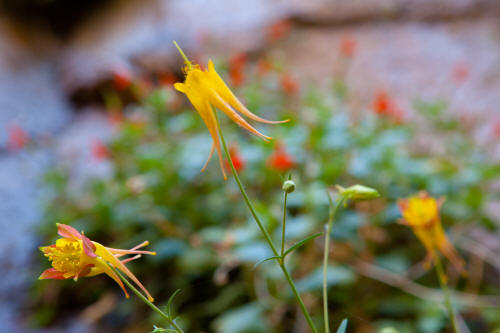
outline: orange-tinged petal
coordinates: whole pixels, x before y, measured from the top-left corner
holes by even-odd
[[[211,136],[219,157],[219,162],[223,175],[224,179],[228,179],[223,168],[222,154],[216,119],[212,109],[208,101],[204,100],[202,96],[195,89],[191,88],[187,91],[186,95],[204,122]],[[211,157],[213,153],[211,153],[205,165],[207,164]]]
[[[208,102],[205,102],[205,107],[211,110],[211,111],[207,116],[208,129],[213,139],[213,144],[214,144],[217,151],[219,161],[219,165],[225,181],[227,178],[223,165],[223,160],[220,142],[219,138],[218,123],[212,108]]]
[[[434,225],[432,230],[436,247],[452,264],[456,268],[458,272],[464,272],[464,263],[462,259],[459,255],[456,250],[447,237],[445,233],[441,224]]]
[[[91,277],[99,274],[104,273],[114,280],[121,288],[123,291],[126,297],[129,298],[129,295],[122,281],[119,277],[109,266],[105,261],[101,260],[96,260],[95,267],[92,268],[90,273],[87,276]]]
[[[54,268],[49,268],[42,272],[42,273],[39,278],[40,280],[45,279],[64,279],[63,273],[62,273],[58,271]]]
[[[135,283],[147,296],[152,303],[155,299],[151,296],[147,290],[142,284],[128,268],[110,252],[103,246],[101,244],[94,242],[97,249],[96,252],[100,257],[113,266],[121,271]],[[104,272],[109,275],[106,271]]]
[[[63,237],[66,238],[71,238],[80,239],[81,235],[81,233],[79,232],[74,228],[68,225],[59,223],[56,223],[56,225],[58,229],[58,234]]]
[[[263,134],[258,131],[247,122],[227,103],[219,96],[215,90],[212,90],[212,94],[210,96],[210,103],[222,111],[236,123],[253,134],[262,138],[267,141],[273,138]]]
[[[182,83],[178,82],[174,84],[174,88],[179,91],[183,93],[186,93],[186,88],[184,83]]]
[[[68,225],[57,223],[58,230],[58,234],[63,237],[68,238],[78,239],[82,240],[82,244],[85,254],[89,256],[90,257],[96,257],[95,250],[95,248],[92,242],[92,241],[85,236],[74,228]]]
[[[213,88],[222,99],[231,106],[238,111],[244,115],[255,121],[271,124],[275,124],[288,122],[290,120],[274,121],[268,120],[260,117],[256,115],[247,109],[241,102],[232,92],[223,80],[216,71],[213,64],[212,60],[209,60],[208,65],[208,71],[210,79],[213,84]]]
[[[206,161],[201,170],[203,172],[204,172],[211,158],[212,157],[215,150],[216,144],[214,143],[212,143],[211,149],[208,157]]]
[[[91,271],[91,268],[95,265],[93,264],[87,264],[87,265],[83,267],[77,272],[76,273],[73,278],[76,282],[77,281],[79,277],[83,277],[88,275]]]

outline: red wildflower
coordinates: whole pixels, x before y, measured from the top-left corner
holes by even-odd
[[[230,58],[229,65],[229,74],[231,82],[234,86],[239,86],[243,83],[244,79],[244,68],[247,62],[247,55],[244,53],[236,53]]]
[[[16,124],[12,124],[14,125],[9,126],[8,131],[7,145],[7,149],[13,151],[18,150],[23,148],[28,144],[30,140],[29,136],[25,130],[20,126]]]
[[[108,147],[100,140],[95,140],[92,144],[91,152],[94,159],[98,161],[101,161],[108,158],[110,156],[110,152]]]
[[[339,51],[342,56],[348,57],[352,57],[354,54],[356,50],[357,45],[357,41],[353,38],[349,36],[345,36],[340,40],[339,47]]]
[[[267,36],[269,41],[275,41],[285,37],[290,33],[292,25],[291,24],[288,20],[282,20],[274,23],[268,27],[267,32]]]
[[[467,64],[463,63],[457,63],[453,68],[452,78],[457,84],[461,84],[462,83],[468,78],[469,74],[469,68]]]
[[[404,119],[405,115],[404,111],[393,101],[385,91],[381,91],[377,93],[377,94],[373,103],[373,109],[376,114],[386,116],[393,120],[397,123],[402,123]]]
[[[279,143],[275,145],[275,150],[268,160],[267,163],[269,167],[278,171],[283,172],[288,170],[295,166],[295,161],[291,155],[287,154],[283,145]]]
[[[280,83],[282,91],[288,95],[293,95],[297,93],[299,89],[299,85],[297,81],[290,75],[288,74],[283,74],[280,80]]]
[[[378,92],[373,103],[373,109],[376,114],[385,114],[388,112],[391,102],[389,99],[389,97],[385,91],[381,91],[379,92]]]
[[[115,88],[119,91],[123,91],[129,88],[132,83],[132,75],[130,71],[127,67],[122,66],[114,68],[113,71],[113,83]]]
[[[246,164],[246,162],[243,158],[239,152],[237,147],[233,146],[229,148],[229,152],[234,166],[237,172],[241,171],[245,168]],[[225,160],[225,166],[228,171],[232,169],[228,160]]]

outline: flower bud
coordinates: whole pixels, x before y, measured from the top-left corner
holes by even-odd
[[[377,190],[361,185],[357,184],[346,188],[336,184],[336,186],[341,196],[342,196],[347,200],[363,200],[376,198],[380,196]]]
[[[295,184],[292,180],[286,180],[283,184],[282,188],[285,193],[292,193],[295,189],[296,185]]]

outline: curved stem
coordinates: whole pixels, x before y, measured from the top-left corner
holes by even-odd
[[[330,236],[334,217],[338,208],[344,199],[341,195],[336,201],[335,206],[333,206],[329,194],[327,194],[330,204],[330,210],[329,217],[326,228],[325,241],[324,247],[323,268],[323,291],[322,289],[323,296],[323,306],[324,322],[325,332],[329,333],[329,328],[328,305],[328,293],[327,274],[328,258],[330,243]]]
[[[116,269],[112,266],[111,268],[120,278],[139,298],[156,312],[167,321],[167,323],[173,327],[178,333],[184,333],[180,327],[166,314],[157,307],[151,302],[140,292]]]
[[[215,112],[218,129],[223,148],[228,160],[233,175],[238,185],[240,191],[252,215],[273,253],[275,257],[280,257],[280,256],[269,234],[260,220],[241,182],[230,155],[218,120],[217,113]],[[312,332],[317,333],[317,330],[307,309],[297,290],[295,285],[282,259],[279,262],[280,267],[284,274],[288,282],[306,320]]]
[[[288,193],[286,192],[285,191],[284,200],[283,216],[282,229],[281,250],[281,257],[283,258],[284,253],[285,239],[286,222],[287,204],[287,199]]]
[[[435,263],[436,270],[438,277],[439,282],[444,295],[445,306],[447,310],[449,318],[452,324],[455,333],[460,333],[460,331],[455,313],[452,305],[451,298],[447,284],[447,278],[444,272],[443,266],[440,258],[438,254],[433,251],[432,253]]]

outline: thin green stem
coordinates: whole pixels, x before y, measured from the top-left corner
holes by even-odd
[[[269,234],[263,225],[255,210],[237,173],[230,155],[218,120],[217,113],[215,112],[218,129],[223,148],[228,160],[233,175],[236,181],[240,191],[253,217],[275,256],[280,258],[280,256]],[[280,267],[284,274],[288,282],[306,320],[312,332],[317,333],[317,330],[305,305],[297,290],[295,285],[282,259],[279,262]]]
[[[169,325],[170,325],[179,333],[183,333],[182,329],[166,314],[157,307],[151,302],[139,291],[116,269],[114,267],[110,267],[128,287],[145,303],[152,309],[165,319]]]
[[[434,250],[432,254],[435,262],[436,271],[438,276],[439,282],[444,295],[445,306],[447,310],[450,319],[452,323],[453,329],[455,333],[460,333],[460,331],[454,309],[452,304],[451,297],[447,284],[447,280],[446,275],[444,272],[443,266],[440,257]]]
[[[323,304],[324,322],[325,332],[329,333],[329,329],[328,292],[327,274],[328,258],[330,243],[330,236],[332,228],[334,217],[339,207],[344,200],[344,196],[339,196],[336,201],[335,205],[332,208],[331,198],[327,193],[330,204],[330,208],[329,217],[326,228],[325,241],[324,247],[323,270],[323,291],[322,289],[323,297]]]
[[[284,253],[285,241],[286,220],[287,206],[287,198],[288,194],[289,193],[285,192],[284,197],[283,220],[282,225],[282,230],[281,249],[281,257],[283,258]]]

